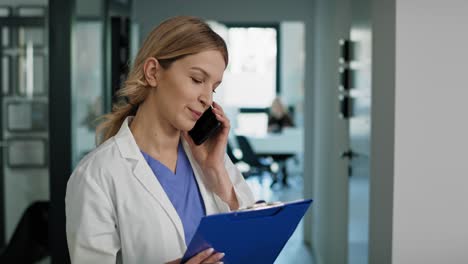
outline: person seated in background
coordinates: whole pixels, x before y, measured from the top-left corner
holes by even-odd
[[[276,97],[273,101],[270,109],[268,121],[268,126],[267,131],[270,133],[281,133],[284,127],[294,127],[294,124],[286,108],[282,103],[280,97]],[[282,183],[284,186],[288,186],[287,178],[288,178],[287,170],[286,165],[286,160],[294,156],[293,154],[276,154],[271,156],[279,165],[282,176]],[[272,188],[278,181],[277,176],[278,175],[274,174],[273,179],[271,186]]]
[[[293,127],[294,125],[293,121],[284,105],[282,103],[280,98],[276,97],[273,101],[271,106],[270,109],[268,121],[268,127],[267,131],[270,133],[280,133],[284,127]]]

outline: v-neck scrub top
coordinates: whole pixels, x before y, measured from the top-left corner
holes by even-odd
[[[179,216],[183,225],[186,244],[187,246],[189,244],[199,224],[202,217],[206,215],[206,213],[202,197],[192,168],[181,143],[179,143],[178,150],[178,154],[175,173],[173,172],[163,164],[146,153],[141,151],[145,159],[155,175],[175,209]]]

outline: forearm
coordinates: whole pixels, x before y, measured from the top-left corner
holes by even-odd
[[[208,179],[212,179],[208,185],[211,190],[216,194],[225,202],[228,204],[231,210],[237,210],[239,207],[239,202],[236,195],[234,187],[230,179],[226,168],[223,167],[218,169],[214,168],[204,170],[205,173]]]

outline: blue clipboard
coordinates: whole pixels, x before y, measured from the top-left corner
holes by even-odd
[[[222,260],[225,264],[252,263],[273,263],[295,230],[297,226],[312,202],[311,198],[263,208],[258,208],[245,211],[238,211],[206,216],[202,218],[197,230],[184,255],[181,263],[184,263],[194,256],[205,249],[212,248],[217,252],[222,252],[226,254]]]

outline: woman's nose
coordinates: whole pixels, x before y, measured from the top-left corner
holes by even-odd
[[[211,106],[213,99],[212,100],[212,96],[211,94],[207,95],[209,94],[202,94],[204,95],[200,95],[199,100],[201,104],[202,104],[204,108],[208,108],[206,107]]]

